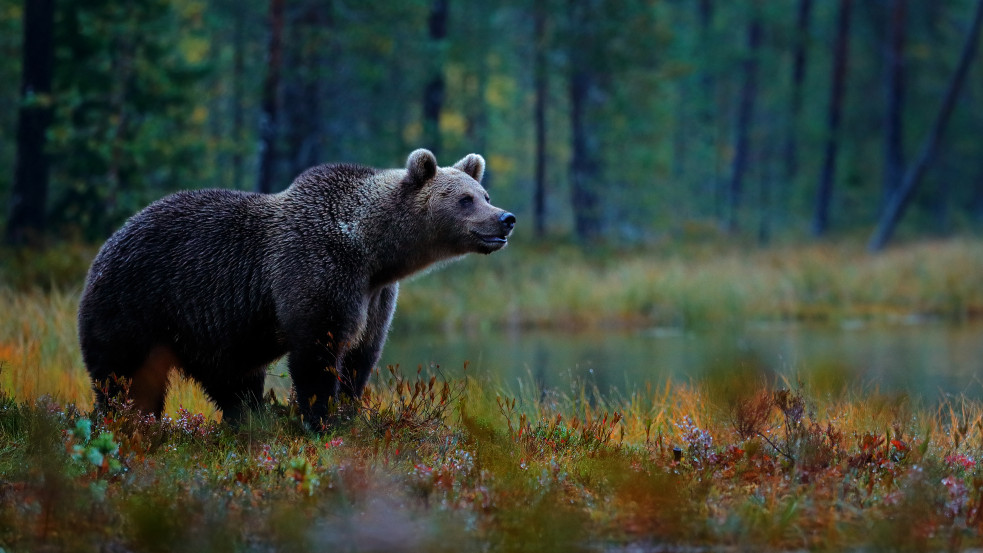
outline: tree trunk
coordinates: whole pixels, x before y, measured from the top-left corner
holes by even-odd
[[[983,169],[978,167],[975,178],[972,181],[973,191],[969,208],[969,214],[974,225],[978,227],[983,226],[983,172],[979,169]]]
[[[812,230],[814,236],[823,236],[829,229],[829,212],[836,167],[837,150],[845,86],[849,48],[849,35],[851,0],[840,0],[836,36],[834,44],[833,62],[827,136],[824,160],[818,188]]]
[[[243,159],[243,134],[244,124],[243,93],[243,81],[245,73],[244,62],[244,51],[246,47],[245,28],[245,15],[242,10],[233,8],[234,10],[232,86],[231,102],[232,118],[232,129],[231,133],[233,146],[232,163],[232,188],[238,190],[242,188]]]
[[[270,0],[270,10],[269,17],[270,33],[267,58],[267,72],[264,83],[261,109],[259,167],[256,191],[264,193],[272,192],[277,150],[276,145],[278,134],[278,96],[282,63],[282,34],[284,19],[284,8],[285,0]]]
[[[903,149],[903,130],[904,52],[907,0],[892,0],[890,27],[887,46],[885,50],[886,59],[885,80],[885,118],[884,123],[885,153],[881,209],[887,205],[888,201],[900,185],[904,170]]]
[[[302,2],[294,2],[295,10],[288,10],[285,24],[290,39],[284,46],[284,75],[282,86],[281,144],[285,151],[284,156],[289,162],[290,174],[295,175],[316,164],[321,158],[325,95],[322,76],[330,58],[326,39],[330,26],[331,0],[307,0]]]
[[[763,246],[767,245],[771,242],[772,232],[771,216],[773,199],[772,200],[775,177],[775,164],[769,162],[764,168],[761,175],[759,191],[759,200],[758,243]],[[771,152],[762,152],[761,158],[770,157]]]
[[[803,89],[807,60],[807,53],[808,37],[813,1],[809,0],[800,0],[798,7],[796,22],[795,45],[793,55],[792,80],[792,87],[789,111],[789,119],[784,150],[785,154],[785,176],[787,180],[793,179],[798,173],[798,144],[799,122],[802,107]]]
[[[747,41],[748,50],[743,65],[744,80],[741,89],[738,110],[738,114],[731,179],[729,190],[729,202],[727,228],[729,232],[736,232],[739,226],[738,219],[744,178],[747,170],[749,153],[749,136],[754,114],[755,101],[757,92],[757,81],[758,61],[761,39],[761,16],[758,8],[754,5],[748,28]]]
[[[931,162],[952,113],[977,49],[983,20],[983,0],[978,0],[969,31],[956,69],[951,78],[934,122],[919,151],[918,157],[905,173],[900,185],[890,197],[880,217],[877,227],[868,244],[868,249],[873,252],[880,251],[886,246],[911,199],[913,193]]]
[[[445,91],[444,64],[447,32],[448,10],[448,0],[434,0],[429,17],[429,35],[433,51],[429,61],[431,65],[430,78],[425,87],[423,106],[423,125],[425,145],[436,155],[440,155],[441,145],[441,138],[439,124],[440,113],[445,99]]]
[[[22,68],[21,99],[17,128],[17,149],[8,225],[5,238],[7,243],[15,245],[39,244],[45,227],[45,214],[49,177],[49,161],[45,152],[46,132],[52,120],[51,90],[54,54],[54,0],[28,0],[24,5],[23,63]]]
[[[698,101],[698,122],[696,128],[696,136],[701,145],[700,156],[710,161],[694,168],[700,172],[699,180],[703,183],[703,191],[711,204],[709,208],[713,216],[720,220],[724,219],[726,200],[723,180],[720,176],[721,170],[721,150],[718,146],[718,134],[716,81],[709,57],[699,62],[698,90],[696,94]],[[711,32],[714,9],[713,0],[700,0],[696,3],[699,26],[699,44],[711,44],[714,39]]]
[[[311,145],[307,160],[308,166],[325,162],[327,153],[328,137],[328,122],[332,107],[337,106],[337,99],[332,95],[331,76],[338,68],[336,60],[337,52],[333,39],[336,32],[336,3],[329,0],[315,0],[315,15],[317,51],[312,58],[314,77],[309,93],[318,98],[317,117],[312,123],[308,140]]]
[[[109,120],[113,122],[109,149],[108,166],[104,180],[107,190],[107,194],[104,204],[107,216],[102,218],[100,233],[106,235],[111,234],[116,225],[114,220],[120,215],[119,208],[120,199],[126,192],[129,183],[124,172],[125,159],[124,146],[130,142],[131,124],[131,103],[130,98],[134,85],[137,63],[134,46],[137,41],[137,31],[131,26],[126,26],[115,33],[111,40],[111,74],[108,100]],[[127,5],[129,17],[133,17],[133,5]]]
[[[534,9],[535,71],[535,105],[534,109],[535,129],[535,178],[533,203],[534,233],[537,238],[541,238],[545,235],[546,221],[545,205],[546,155],[547,138],[546,133],[546,113],[548,89],[548,78],[546,32],[546,11],[545,0],[536,0]]]
[[[597,78],[594,67],[595,29],[596,21],[593,17],[594,2],[582,0],[569,0],[568,5],[572,32],[569,40],[571,73],[569,81],[572,149],[571,166],[571,203],[574,216],[575,233],[580,239],[589,240],[597,238],[601,230],[601,214],[597,190],[600,171],[600,141],[597,135],[596,124],[593,120],[593,104],[598,103]]]

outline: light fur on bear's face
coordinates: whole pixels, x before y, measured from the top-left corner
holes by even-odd
[[[485,165],[484,159],[478,154],[470,154],[451,167],[438,168],[433,154],[425,150],[417,150],[410,155],[407,166],[408,174],[424,181],[418,193],[420,198],[425,202],[430,229],[435,239],[445,246],[450,246],[454,254],[479,253],[490,253],[505,247],[512,225],[502,223],[507,211],[491,205],[488,193],[480,184]]]
[[[439,232],[445,236],[454,236],[452,243],[460,245],[460,253],[490,253],[506,246],[510,230],[502,227],[501,217],[507,212],[492,205],[488,193],[478,182],[462,172],[454,169],[447,169],[440,172],[431,185],[429,205]]]

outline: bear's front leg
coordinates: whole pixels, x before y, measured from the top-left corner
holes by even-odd
[[[341,347],[337,345],[321,344],[317,343],[293,349],[288,355],[288,367],[295,389],[300,412],[307,426],[314,430],[321,430],[329,423],[332,413],[337,407],[339,383],[339,371],[343,370],[339,361],[342,357]]]
[[[344,369],[341,380],[341,391],[348,399],[353,401],[360,397],[379,359],[388,334],[395,309],[398,292],[398,282],[378,290],[371,298],[368,305],[366,325],[359,343],[350,349],[345,356],[343,362]]]
[[[284,301],[279,309],[281,328],[287,339],[289,372],[293,381],[300,412],[310,429],[319,430],[329,423],[337,404],[340,376],[344,372],[343,361],[359,326],[364,301],[355,294],[338,294],[333,301],[324,299],[327,294],[306,294],[294,293],[282,297],[301,299],[293,303]],[[321,299],[317,303],[312,298]]]
[[[277,291],[277,317],[281,332],[287,343],[287,364],[297,397],[297,404],[307,426],[313,430],[321,430],[329,423],[337,407],[339,382],[344,370],[344,357],[365,320],[366,299],[357,288],[342,282],[318,281],[311,279],[284,280],[282,289]]]

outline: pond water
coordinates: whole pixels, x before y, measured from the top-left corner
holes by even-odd
[[[468,374],[508,390],[530,385],[566,391],[581,382],[607,393],[611,390],[630,391],[649,385],[661,388],[668,378],[677,383],[697,382],[725,371],[750,371],[774,383],[803,381],[807,386],[821,387],[815,391],[902,394],[933,403],[953,394],[983,400],[983,324],[918,323],[887,326],[852,324],[819,326],[798,324],[762,325],[717,331],[685,332],[669,329],[572,333],[536,331],[424,334],[393,330],[379,365],[399,364],[403,370],[439,365],[442,375],[459,376],[466,362]]]

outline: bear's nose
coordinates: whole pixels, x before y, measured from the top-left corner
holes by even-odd
[[[500,216],[499,220],[502,227],[504,229],[508,232],[511,232],[516,222],[516,217],[512,213],[506,212]]]

